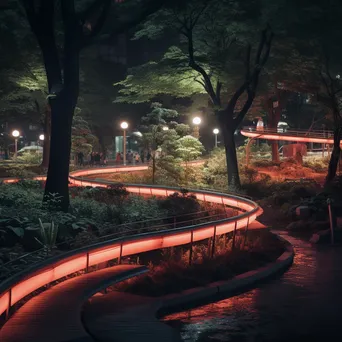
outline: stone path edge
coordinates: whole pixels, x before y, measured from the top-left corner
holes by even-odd
[[[285,251],[275,261],[257,269],[243,273],[231,279],[212,283],[207,286],[189,289],[178,293],[155,298],[151,298],[151,303],[137,307],[132,307],[132,319],[134,316],[133,311],[138,310],[140,314],[145,317],[149,316],[153,319],[158,318],[160,319],[168,313],[173,312],[181,311],[189,307],[194,307],[199,305],[202,301],[209,303],[222,294],[222,298],[227,298],[250,289],[256,284],[278,274],[286,271],[293,263],[295,253],[292,245],[286,239],[274,234],[280,240],[285,243]],[[166,324],[161,321],[156,320],[156,324]],[[91,335],[96,339],[94,332]],[[120,320],[120,314],[116,317]],[[86,322],[82,320],[85,326]]]
[[[157,316],[162,317],[161,311],[176,310],[183,305],[192,304],[197,301],[210,299],[213,295],[234,293],[249,287],[259,282],[277,274],[280,272],[284,272],[292,265],[294,257],[294,250],[291,244],[286,240],[276,234],[274,234],[277,238],[283,242],[285,246],[285,251],[275,261],[257,269],[246,272],[235,277],[233,279],[220,281],[212,283],[204,287],[189,289],[176,294],[170,294],[160,298],[160,306],[156,313]]]

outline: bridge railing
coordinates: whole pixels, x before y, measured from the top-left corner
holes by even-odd
[[[222,213],[210,214],[210,212],[215,212],[215,210],[209,210],[207,211],[199,211],[178,216],[170,216],[159,218],[152,218],[148,220],[131,222],[112,226],[111,229],[116,229],[117,232],[98,236],[94,235],[93,239],[93,243],[102,242],[123,236],[127,236],[145,232],[150,232],[168,229],[190,226],[210,221],[216,221],[228,217],[227,213]],[[51,253],[47,253],[46,249],[42,248],[13,259],[1,265],[0,266],[0,282],[30,266],[37,264],[51,257]],[[68,251],[77,249],[77,237],[68,239],[55,245],[53,250],[53,254],[61,254],[65,252],[66,246],[68,247]],[[191,215],[196,215],[199,217],[195,219],[183,219]],[[208,213],[210,215],[202,215]]]
[[[128,236],[121,236],[93,244],[54,256],[33,265],[27,265],[26,269],[22,270],[0,283],[0,315],[6,312],[7,316],[11,308],[22,299],[36,290],[72,274],[82,271],[88,271],[90,267],[116,259],[120,261],[122,257],[158,249],[189,244],[241,229],[248,229],[249,224],[254,221],[262,211],[258,204],[248,199],[232,195],[202,190],[190,190],[199,200],[218,204],[239,209],[239,215],[179,228],[150,231]],[[127,184],[126,188],[130,193],[166,196],[180,190],[177,188],[145,185]],[[86,179],[70,176],[70,182],[76,185],[82,185],[107,187],[111,182]]]
[[[297,129],[275,128],[269,128],[265,127],[261,128],[253,126],[246,126],[242,128],[242,131],[257,133],[261,134],[268,133],[268,134],[281,135],[296,136],[301,137],[324,138],[333,138],[333,132],[329,130],[312,130],[310,131],[302,129]]]

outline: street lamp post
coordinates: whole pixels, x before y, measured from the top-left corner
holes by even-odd
[[[14,158],[16,161],[17,157],[18,143],[18,138],[20,134],[21,133],[17,130],[13,130],[12,133],[12,135],[15,139],[15,149]]]
[[[123,130],[123,162],[125,166],[126,164],[126,131],[128,127],[128,123],[124,121],[120,125]]]
[[[39,140],[41,143],[42,144],[45,138],[44,134],[40,134],[39,136]],[[42,160],[43,158],[43,153],[44,153],[42,150]]]
[[[219,133],[219,129],[215,128],[213,131],[213,132],[215,136],[215,148],[217,148],[218,144],[218,138],[217,137]]]
[[[194,125],[195,125],[193,134],[195,138],[199,139],[199,126],[201,123],[201,118],[199,117],[194,117],[192,121]]]

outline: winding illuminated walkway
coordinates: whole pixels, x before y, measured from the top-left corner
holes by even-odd
[[[311,131],[309,132],[305,130],[283,130],[279,128],[278,129],[264,128],[258,131],[256,127],[244,127],[241,131],[242,135],[247,137],[257,139],[290,141],[295,142],[308,142],[324,144],[333,144],[333,131]]]
[[[192,226],[152,232],[114,239],[91,245],[53,257],[22,271],[0,284],[0,315],[8,311],[23,298],[46,285],[50,284],[67,276],[81,271],[87,274],[79,276],[81,285],[87,283],[89,279],[98,279],[97,272],[86,273],[88,269],[96,265],[101,265],[115,259],[144,252],[170,247],[184,245],[199,241],[248,227],[252,227],[258,215],[262,214],[262,209],[254,202],[248,199],[228,194],[198,190],[189,190],[201,201],[222,204],[228,207],[238,208],[240,215]],[[46,341],[46,334],[42,337],[39,332],[39,326],[48,328],[47,311],[42,315],[40,306],[31,305],[43,295],[39,295],[29,301],[16,311],[0,331],[0,341],[5,342],[36,341],[34,342]],[[70,175],[70,183],[77,185],[99,187],[106,187],[113,183],[105,181],[88,179],[89,175],[117,172],[146,170],[146,166],[132,166],[128,167],[92,169],[81,170],[74,172]],[[125,184],[126,189],[131,193],[140,195],[167,196],[180,190],[172,187],[131,184]],[[77,277],[65,281],[43,293],[44,310],[50,306],[49,294],[62,288],[64,295],[74,296],[71,290],[74,286],[68,285],[77,283]],[[57,317],[51,309],[49,313],[51,325],[55,324],[60,330],[64,328],[58,325]],[[57,342],[68,341],[67,336],[59,337],[51,332],[52,337],[48,340]],[[24,326],[29,327],[31,323],[30,336],[23,337],[19,332]],[[74,341],[90,341],[90,336],[84,337],[82,333],[79,339],[76,332]],[[92,295],[90,290],[85,287],[84,301]],[[117,266],[99,272],[112,275],[111,270]],[[72,310],[65,301],[65,311]],[[59,314],[63,315],[63,310],[57,300],[60,309]],[[38,320],[32,327],[32,317]],[[75,327],[71,326],[68,331],[73,331]]]

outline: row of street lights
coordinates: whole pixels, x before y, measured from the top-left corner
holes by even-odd
[[[15,144],[15,150],[14,157],[15,161],[17,159],[18,145],[18,139],[20,135],[20,132],[17,130],[13,130],[12,133],[13,138],[14,136]],[[40,134],[42,135],[39,135],[39,139],[40,141],[44,141],[45,138],[44,134]]]
[[[120,126],[123,131],[123,162],[125,166],[126,164],[126,132],[129,126],[127,122],[123,121],[124,122],[121,122]],[[194,117],[192,121],[195,126],[195,131],[194,133],[195,137],[199,138],[199,125],[200,125],[202,121],[200,117]],[[213,131],[213,132],[215,136],[215,147],[216,149],[218,145],[218,141],[217,137],[219,133],[219,131],[216,127]],[[163,131],[168,131],[169,127],[167,126],[162,127]],[[17,131],[13,131],[12,135],[14,136],[13,134],[14,132],[18,132],[18,136],[19,136],[19,132]],[[40,140],[44,140],[44,137],[43,139]]]
[[[195,126],[194,132],[194,136],[197,138],[199,138],[199,125],[200,125],[202,120],[201,119],[200,117],[194,117],[192,121]],[[215,136],[215,148],[217,148],[218,144],[218,139],[219,129],[215,128],[213,131],[213,132]]]

